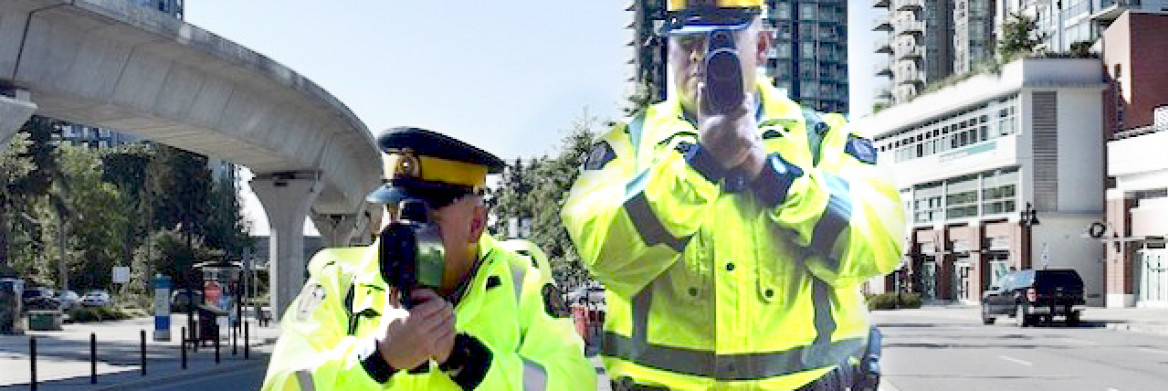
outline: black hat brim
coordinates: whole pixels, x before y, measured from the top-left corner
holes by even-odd
[[[461,197],[474,193],[470,188],[456,186],[440,185],[413,180],[396,179],[383,184],[366,195],[366,203],[396,205],[406,199],[420,199],[426,201],[430,207],[436,209],[448,205]]]

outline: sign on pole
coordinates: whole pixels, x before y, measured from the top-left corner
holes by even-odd
[[[128,282],[130,278],[130,268],[126,266],[113,266],[113,283],[124,284]]]
[[[171,282],[169,277],[161,274],[156,274],[153,280],[154,294],[154,303],[155,325],[153,340],[157,341],[170,341],[170,310],[169,301]]]

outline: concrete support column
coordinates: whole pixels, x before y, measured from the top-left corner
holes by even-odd
[[[270,225],[269,254],[269,268],[271,307],[275,316],[279,317],[295,297],[306,280],[307,272],[303,241],[303,229],[306,215],[323,187],[317,172],[288,172],[258,175],[250,181],[251,187],[264,207]]]
[[[6,91],[0,90],[0,152],[7,148],[8,142],[15,133],[31,116],[37,110],[37,105],[30,101],[28,91],[18,89]],[[5,94],[10,92],[12,96]]]
[[[331,214],[325,215],[314,216],[313,220],[318,232],[320,232],[324,247],[342,247],[349,246],[356,232],[358,216],[354,214]]]

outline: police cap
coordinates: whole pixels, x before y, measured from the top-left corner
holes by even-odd
[[[428,130],[411,127],[394,127],[381,132],[376,137],[378,146],[384,154],[383,184],[367,195],[366,200],[372,203],[395,204],[406,198],[419,198],[427,201],[432,208],[440,208],[468,194],[480,194],[484,188],[486,175],[501,173],[505,163],[496,156],[457,139]]]

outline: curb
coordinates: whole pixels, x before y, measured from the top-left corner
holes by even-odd
[[[1168,336],[1168,326],[1154,327],[1145,326],[1141,325],[1109,323],[1105,325],[1107,329],[1144,334],[1148,334],[1162,336]]]

